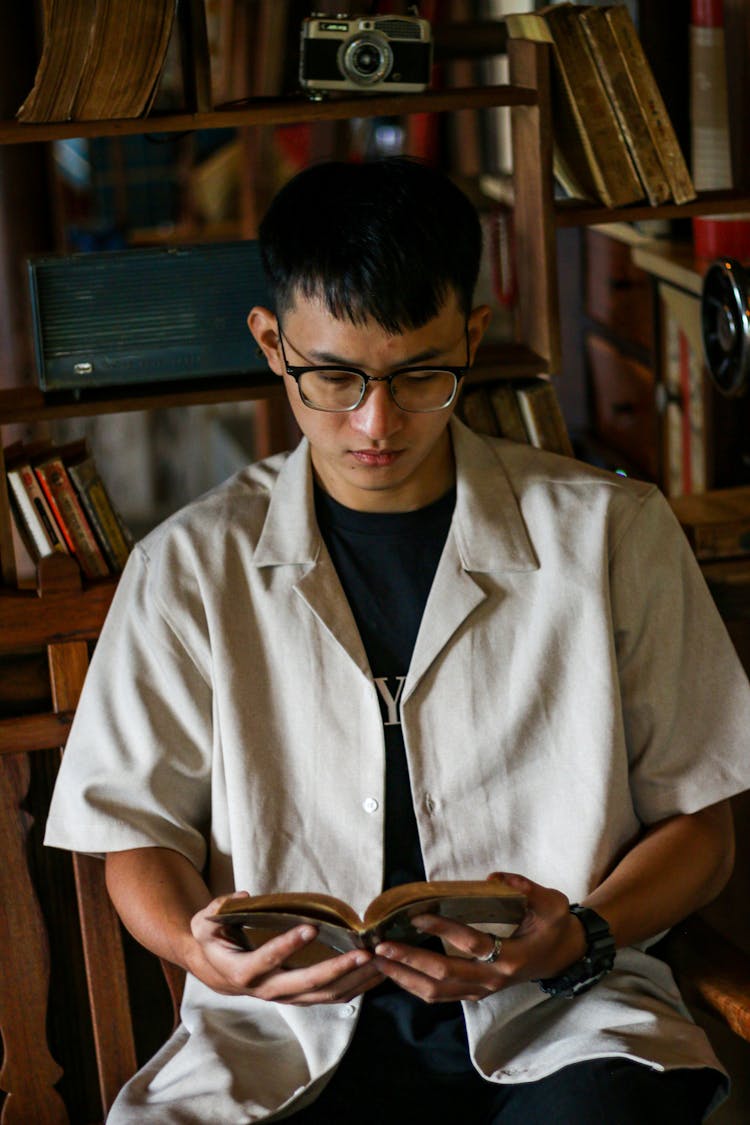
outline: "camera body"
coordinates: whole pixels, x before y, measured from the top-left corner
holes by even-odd
[[[313,94],[331,91],[347,91],[365,93],[405,93],[423,91],[430,83],[432,63],[432,36],[429,21],[415,17],[387,15],[370,17],[341,15],[333,16],[315,14],[302,21],[299,77],[302,88]]]

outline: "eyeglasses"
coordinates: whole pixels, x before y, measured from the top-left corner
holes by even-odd
[[[393,400],[402,411],[414,413],[429,413],[447,408],[454,401],[460,380],[470,366],[468,323],[464,327],[467,361],[463,366],[409,366],[400,368],[386,376],[378,377],[369,375],[359,368],[345,368],[335,365],[311,366],[296,366],[288,364],[281,325],[277,319],[280,346],[287,374],[295,380],[303,403],[314,410],[329,412],[349,412],[357,409],[363,401],[369,383],[386,382]]]

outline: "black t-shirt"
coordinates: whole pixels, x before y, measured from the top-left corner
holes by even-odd
[[[384,889],[401,883],[425,879],[400,719],[399,702],[428,596],[449,529],[455,504],[455,489],[425,508],[405,513],[366,513],[346,508],[316,487],[315,499],[318,524],[353,612],[379,694],[386,748]],[[385,1038],[396,1036],[403,1046],[403,1066],[417,1066],[447,1075],[471,1071],[460,1003],[428,1005],[388,982],[365,995],[365,1002],[356,1035],[359,1047],[364,1037],[372,1042],[374,1052]]]

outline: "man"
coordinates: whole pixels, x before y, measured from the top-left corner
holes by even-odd
[[[189,971],[180,1029],[120,1094],[112,1122],[245,1122],[276,1115],[304,1123],[424,1120],[436,1113],[496,1123],[698,1122],[724,1081],[704,1035],[690,1022],[666,966],[643,951],[650,940],[720,891],[732,866],[732,827],[726,800],[750,781],[745,742],[750,717],[747,684],[679,528],[657,490],[519,445],[475,436],[451,417],[464,373],[474,360],[490,311],[472,304],[481,244],[478,219],[466,198],[441,175],[417,163],[398,160],[359,166],[321,165],[299,175],[274,200],[260,233],[275,308],[250,310],[249,329],[284,386],[304,439],[296,451],[250,468],[166,522],[135,548],[92,663],[54,798],[46,842],[106,854],[107,885],[124,923],[145,946]],[[503,943],[469,927],[423,916],[424,948],[388,943],[300,969],[284,968],[291,954],[315,940],[314,927],[300,926],[253,951],[243,951],[211,917],[232,891],[316,890],[336,894],[360,910],[385,886],[420,878],[481,878],[500,871],[528,895],[529,909],[517,933]]]

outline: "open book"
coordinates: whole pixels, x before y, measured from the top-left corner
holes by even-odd
[[[330,895],[311,893],[278,893],[234,898],[224,903],[212,919],[230,927],[247,948],[252,949],[295,926],[308,923],[318,927],[318,938],[287,963],[294,967],[309,964],[355,948],[373,949],[380,941],[387,940],[417,944],[427,940],[428,935],[420,933],[411,923],[412,917],[429,912],[503,936],[510,936],[522,919],[526,906],[525,896],[500,879],[478,881],[444,881],[407,883],[389,889],[372,900],[361,918],[349,904]]]

